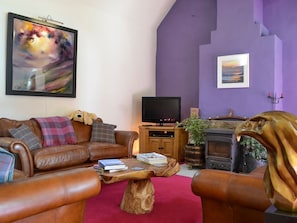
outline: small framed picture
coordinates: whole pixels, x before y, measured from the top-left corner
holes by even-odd
[[[249,86],[249,55],[250,54],[247,53],[243,54],[239,54],[222,56],[218,56],[217,59],[217,88],[248,88]]]

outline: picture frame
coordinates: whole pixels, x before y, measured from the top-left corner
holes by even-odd
[[[7,33],[6,76],[6,95],[19,95],[38,96],[61,97],[67,97],[76,98],[76,77],[77,43],[77,30],[72,29],[44,21],[16,14],[8,12]]]
[[[222,56],[218,56],[217,59],[217,88],[248,88],[249,86],[249,53],[245,53],[243,54],[238,54]]]

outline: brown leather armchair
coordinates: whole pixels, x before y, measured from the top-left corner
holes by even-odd
[[[264,212],[271,204],[264,191],[263,178],[264,172],[266,167],[261,167],[248,174],[242,174],[219,170],[207,169],[199,171],[192,179],[192,189],[193,193],[201,197],[203,213],[203,223],[249,223],[253,222],[258,223],[264,222]]]
[[[20,178],[10,183],[2,184],[0,186],[0,222],[3,223],[8,222],[29,223],[42,223],[46,222],[65,223],[79,223],[84,222],[85,205],[87,199],[96,195],[100,192],[101,186],[99,177],[94,170],[85,168],[77,169],[28,178]]]

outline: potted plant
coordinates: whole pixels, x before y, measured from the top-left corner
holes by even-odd
[[[240,142],[241,147],[243,151],[243,172],[249,172],[256,168],[257,167],[265,165],[267,162],[267,151],[265,147],[259,142],[255,139],[249,136],[244,136]]]
[[[195,146],[198,146],[204,143],[205,137],[205,133],[204,131],[207,127],[206,121],[200,118],[195,114],[192,114],[191,116],[185,119],[180,123],[179,122],[179,126],[183,127],[189,134],[189,144],[191,144]]]
[[[205,130],[208,126],[207,121],[200,118],[196,114],[192,114],[191,116],[183,120],[182,122],[178,123],[177,122],[178,126],[182,127],[188,132],[189,136],[188,143],[185,147],[185,163],[189,165],[190,167],[195,166],[200,167],[204,167],[205,163]]]

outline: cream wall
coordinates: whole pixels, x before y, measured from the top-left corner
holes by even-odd
[[[18,119],[56,115],[66,115],[74,110],[79,109],[95,113],[106,122],[116,124],[119,129],[128,129],[137,130],[141,122],[141,95],[155,95],[155,69],[156,47],[156,30],[160,22],[176,0],[64,0],[2,0],[0,4],[0,59],[0,74],[0,99],[1,103],[0,116]],[[34,18],[51,16],[55,20],[62,21],[64,26],[78,30],[77,79],[77,98],[71,98],[17,96],[5,95],[6,40],[7,12],[11,12]]]

